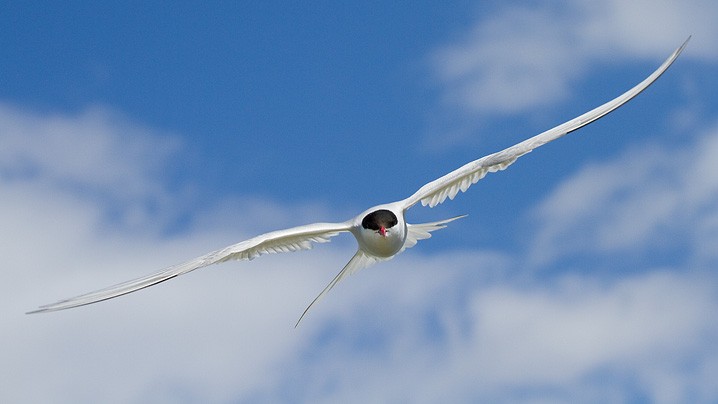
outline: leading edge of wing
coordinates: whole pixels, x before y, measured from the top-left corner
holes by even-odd
[[[689,36],[682,45],[678,48],[650,75],[640,83],[614,99],[579,116],[506,149],[483,157],[467,164],[423,186],[411,196],[403,201],[405,210],[420,202],[425,206],[433,207],[445,201],[447,197],[452,201],[459,191],[464,192],[473,184],[477,182],[490,172],[495,172],[505,169],[520,157],[536,148],[563,136],[601,118],[629,101],[648,87],[666,71],[683,51],[691,37]]]
[[[265,254],[287,252],[311,249],[313,242],[320,243],[330,242],[330,238],[342,232],[348,232],[351,226],[350,222],[342,223],[318,223],[300,226],[266,233],[230,246],[204,255],[183,263],[169,267],[161,271],[142,277],[50,304],[41,306],[36,310],[28,312],[27,314],[55,311],[91,304],[123,295],[154,285],[203,267],[217,263],[233,260],[250,260]]]

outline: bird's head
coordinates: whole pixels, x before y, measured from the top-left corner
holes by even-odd
[[[397,216],[389,210],[384,209],[380,209],[367,214],[362,221],[362,227],[365,229],[372,230],[384,237],[386,237],[392,227],[398,224]]]

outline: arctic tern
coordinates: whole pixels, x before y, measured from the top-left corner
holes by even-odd
[[[418,203],[424,206],[434,207],[466,190],[488,173],[503,170],[516,161],[520,157],[543,145],[580,128],[602,117],[626,103],[648,87],[665,72],[681,53],[691,37],[672,53],[659,68],[637,85],[616,98],[586,113],[515,145],[471,162],[425,185],[406,199],[369,208],[352,219],[339,223],[317,223],[269,232],[210,253],[181,264],[169,267],[159,272],[92,292],[46,305],[28,313],[51,312],[86,305],[113,298],[151,286],[200,268],[231,260],[251,260],[261,255],[311,249],[314,243],[325,243],[338,234],[349,232],[357,239],[358,250],[344,267],[310,304],[301,315],[295,326],[299,324],[312,306],[320,300],[338,283],[349,275],[378,262],[390,259],[421,240],[431,237],[431,232],[445,227],[449,223],[466,215],[428,223],[412,224],[405,222],[405,212]]]

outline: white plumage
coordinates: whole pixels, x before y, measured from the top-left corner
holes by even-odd
[[[154,285],[202,267],[231,260],[251,260],[265,254],[280,253],[311,249],[314,243],[325,243],[338,234],[348,232],[352,233],[358,242],[358,250],[346,265],[305,310],[297,323],[302,319],[312,305],[322,299],[331,288],[347,276],[380,261],[391,259],[397,254],[416,245],[419,240],[431,237],[431,232],[445,227],[450,222],[464,216],[423,224],[407,224],[404,218],[405,212],[420,201],[423,206],[434,207],[449,198],[453,200],[459,192],[464,192],[489,173],[504,170],[522,156],[543,145],[580,128],[604,116],[627,102],[645,89],[664,73],[680,54],[688,43],[689,37],[659,68],[637,85],[618,97],[582,115],[508,148],[473,161],[423,186],[407,199],[370,208],[354,218],[342,223],[317,223],[266,233],[147,276],[44,306],[30,313],[55,311],[89,304],[112,298]]]

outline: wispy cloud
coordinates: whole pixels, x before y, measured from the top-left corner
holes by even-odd
[[[82,309],[53,316],[27,316],[22,313],[38,304],[151,272],[222,246],[248,235],[256,221],[237,230],[235,220],[226,220],[227,210],[215,211],[216,219],[198,212],[193,232],[166,238],[159,232],[149,230],[157,218],[143,209],[142,226],[107,226],[107,203],[117,203],[124,215],[149,198],[162,210],[176,211],[162,171],[168,161],[182,156],[173,137],[101,110],[75,115],[28,112],[5,105],[0,112],[0,135],[4,149],[0,153],[0,221],[4,230],[0,236],[4,262],[0,291],[6,298],[2,310],[3,324],[0,342],[11,349],[0,350],[0,360],[16,370],[3,376],[2,401],[96,401],[145,401],[146,396],[169,402],[195,394],[211,401],[223,401],[262,383],[263,375],[280,358],[290,354],[303,339],[292,332],[292,326],[303,307],[344,262],[343,251],[304,255],[301,272],[295,268],[295,256],[264,257],[261,263],[234,280],[218,282],[211,274],[236,275],[237,264],[224,265],[225,271],[209,270],[199,277],[192,276],[147,295],[98,306],[98,311]],[[296,214],[293,220],[306,220],[314,208],[283,206]],[[255,201],[253,211],[279,209]],[[194,385],[178,392],[177,388],[191,378]],[[207,370],[204,378],[197,379],[197,367]],[[44,389],[32,388],[38,380],[43,380]],[[253,213],[246,210],[235,215]]]
[[[2,180],[2,219],[19,230],[3,236],[7,271],[3,271],[2,292],[10,302],[3,307],[3,347],[0,359],[15,370],[4,378],[4,399],[86,401],[100,397],[118,401],[230,401],[235,400],[268,401],[365,402],[370,398],[429,403],[448,396],[452,401],[495,400],[567,400],[571,397],[626,400],[639,395],[658,402],[708,401],[717,394],[713,381],[718,364],[718,325],[712,315],[718,308],[714,275],[680,266],[648,267],[629,277],[585,275],[590,269],[549,279],[522,270],[522,251],[449,251],[428,256],[417,250],[359,274],[337,288],[296,332],[291,327],[300,311],[351,255],[353,246],[332,245],[309,252],[266,257],[250,263],[229,263],[188,275],[132,296],[66,312],[27,317],[21,312],[49,299],[141,275],[231,242],[227,209],[204,213],[196,232],[180,233],[168,239],[138,231],[98,231],[102,203],[98,199],[77,197],[73,190],[16,178]],[[636,201],[645,201],[666,181],[678,188],[690,226],[706,223],[705,233],[715,232],[715,214],[713,168],[716,134],[712,127],[684,149],[672,154],[659,143],[642,153],[628,153],[615,161],[595,164],[560,185],[541,207],[550,216],[573,217],[558,228],[554,220],[538,221],[537,233],[536,246],[567,245],[556,236],[581,231],[600,239],[604,225],[599,219],[577,230],[572,227],[581,217],[608,214],[608,223],[647,229],[622,242],[642,241],[646,249],[654,249],[656,219],[673,231],[684,228],[681,220],[662,221],[662,216],[635,211]],[[576,190],[590,190],[589,183],[598,189],[589,205],[572,200]],[[156,180],[152,169],[139,169],[134,179],[149,187]],[[248,210],[291,210],[295,207],[247,202]],[[61,122],[74,128],[84,118],[64,116]],[[690,160],[692,169],[679,173],[671,167]],[[63,174],[74,181],[84,181],[82,170]],[[116,187],[114,180],[94,180],[98,187]],[[57,119],[33,115],[41,127]],[[108,151],[130,153],[121,141]],[[632,175],[610,175],[630,164]],[[707,249],[689,251],[693,258],[706,254]],[[44,389],[32,389],[37,380],[44,380]],[[149,145],[157,138],[151,133],[145,133]],[[315,208],[299,207],[311,217]],[[611,212],[627,212],[614,220]]]
[[[250,263],[228,263],[193,273],[133,295],[88,307],[47,315],[25,316],[23,312],[50,300],[143,275],[262,231],[319,219],[346,218],[321,202],[284,203],[246,194],[188,213],[192,225],[170,237],[148,230],[155,212],[177,211],[178,197],[167,189],[166,167],[185,153],[175,137],[99,108],[76,114],[46,114],[0,105],[0,244],[4,261],[0,287],[3,297],[0,360],[8,370],[0,378],[2,402],[178,401],[201,402],[365,402],[369,401],[450,402],[620,401],[713,402],[718,395],[715,381],[718,374],[718,282],[714,271],[718,238],[718,141],[715,119],[704,117],[694,105],[682,111],[680,128],[703,128],[677,145],[660,137],[648,145],[634,145],[605,162],[597,159],[559,183],[535,210],[515,213],[533,221],[528,246],[508,245],[496,250],[477,248],[428,254],[419,248],[358,274],[334,289],[297,330],[291,329],[302,309],[353,254],[353,241],[335,243],[307,252],[263,257]],[[508,8],[483,18],[464,39],[443,49],[458,65],[446,66],[447,96],[466,110],[517,114],[571,95],[570,87],[596,59],[610,64],[614,53],[660,59],[681,40],[700,2],[677,9],[670,3],[651,3],[642,8],[616,1],[596,10],[587,2],[563,10],[564,1],[534,8]],[[580,255],[617,265],[626,250],[657,256],[674,243],[685,247],[671,261],[630,261],[637,268],[628,275],[597,270],[594,260],[572,267],[561,259]],[[144,226],[105,226],[108,200],[122,208],[124,220]],[[497,105],[461,96],[459,81],[500,99]],[[690,49],[708,60],[716,52],[694,39],[707,30],[702,13]],[[660,35],[633,38],[651,21],[660,21]],[[536,98],[544,85],[526,80],[533,75],[536,82],[550,83],[558,98]],[[525,93],[504,93],[505,85],[526,84]],[[492,83],[473,76],[499,74]],[[500,72],[517,56],[518,63],[507,73]],[[496,54],[484,62],[476,51]],[[160,209],[147,210],[147,200]]]
[[[718,307],[714,277],[684,275],[668,270],[652,270],[644,274],[610,280],[581,276],[567,276],[551,281],[540,280],[523,282],[511,277],[489,280],[465,275],[489,263],[466,256],[446,280],[446,274],[437,275],[437,265],[423,265],[422,259],[399,261],[381,279],[407,279],[401,288],[389,288],[379,280],[353,282],[352,289],[358,288],[365,294],[355,297],[344,293],[340,300],[351,299],[358,307],[336,315],[319,336],[306,354],[285,358],[282,375],[276,379],[274,388],[257,388],[257,396],[272,401],[277,398],[272,392],[293,391],[297,400],[316,402],[361,402],[368,397],[379,400],[389,397],[396,401],[433,402],[443,398],[456,402],[489,401],[532,402],[538,401],[605,400],[629,401],[642,396],[654,402],[707,401],[717,393],[710,381],[718,364],[718,344],[714,343],[718,325],[710,313]],[[407,299],[405,292],[419,283],[424,294]],[[371,295],[377,296],[372,306],[366,304]],[[454,254],[454,264],[463,256]],[[400,276],[411,271],[411,278]]]
[[[703,130],[702,135],[683,147],[651,145],[643,144],[627,151],[617,159],[587,166],[568,179],[542,202],[538,206],[534,215],[541,222],[535,243],[533,255],[538,262],[544,263],[564,256],[632,251],[644,251],[648,248],[695,248],[702,251],[696,258],[709,259],[702,254],[711,254],[704,244],[706,240],[715,240],[713,225],[714,208],[718,202],[718,173],[715,163],[718,159],[718,127],[714,124]]]
[[[9,183],[21,181],[27,185],[45,186],[49,189],[62,190],[83,198],[97,198],[104,203],[106,214],[119,215],[122,222],[127,225],[145,220],[151,215],[157,217],[168,214],[167,169],[172,158],[179,158],[181,145],[178,138],[137,124],[106,108],[94,107],[73,115],[57,113],[43,114],[20,109],[6,104],[0,104],[0,139],[3,145],[0,149],[0,174],[3,180]],[[159,204],[164,204],[163,209],[157,209]]]
[[[479,18],[471,30],[455,43],[450,43],[435,50],[433,58],[437,76],[444,87],[444,101],[471,114],[482,113],[515,114],[542,108],[573,96],[578,81],[594,66],[615,64],[627,59],[661,60],[687,36],[693,33],[696,39],[691,45],[691,53],[687,58],[703,58],[715,60],[718,54],[710,38],[718,37],[718,30],[709,16],[718,14],[718,6],[711,2],[638,1],[634,2],[613,1],[598,3],[587,1],[574,2],[553,1],[503,7],[496,12]]]

